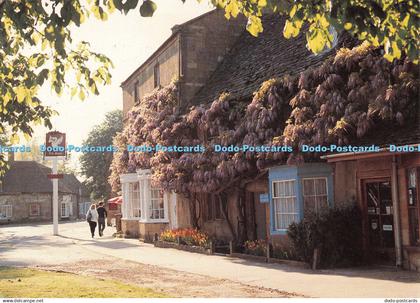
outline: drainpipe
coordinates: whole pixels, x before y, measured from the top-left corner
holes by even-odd
[[[392,177],[391,181],[392,193],[393,209],[394,231],[395,244],[396,256],[396,267],[402,267],[402,247],[400,227],[400,217],[399,206],[398,183],[397,160],[397,156],[396,158],[395,154],[392,158]]]

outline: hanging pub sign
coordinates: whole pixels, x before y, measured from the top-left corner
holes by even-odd
[[[66,135],[67,134],[56,131],[52,131],[54,132],[48,132],[46,135],[46,139],[44,155],[46,157],[65,157],[66,155]]]

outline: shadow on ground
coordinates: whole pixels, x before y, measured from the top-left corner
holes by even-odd
[[[250,260],[235,258],[228,258],[231,262],[247,266],[260,267],[272,270],[279,270],[285,272],[291,272],[312,275],[322,275],[343,276],[351,278],[358,278],[375,279],[392,281],[406,283],[418,283],[420,289],[420,273],[411,271],[403,270],[392,267],[369,266],[345,268],[327,269],[314,270],[301,268],[290,265],[257,262]]]

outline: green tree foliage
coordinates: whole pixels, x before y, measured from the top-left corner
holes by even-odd
[[[106,199],[110,197],[111,193],[111,189],[108,183],[108,178],[110,174],[110,170],[109,170],[112,160],[112,152],[89,152],[84,154],[80,157],[81,169],[81,174],[86,177],[85,183],[87,187],[92,194],[92,199]],[[114,136],[123,129],[123,125],[122,121],[123,117],[121,110],[115,110],[107,114],[103,123],[94,127],[90,132],[87,139],[83,143],[83,145],[96,146],[107,146],[112,145]]]
[[[286,38],[295,37],[305,28],[308,48],[315,53],[319,53],[326,47],[331,47],[333,39],[331,28],[333,28],[338,32],[343,30],[347,31],[362,41],[367,41],[375,47],[382,46],[385,51],[385,57],[390,61],[401,58],[402,52],[405,52],[412,61],[418,61],[419,38],[419,1],[411,0],[338,0],[331,1],[309,0],[298,1],[283,0],[212,0],[213,4],[225,9],[227,17],[235,17],[239,14],[243,14],[248,20],[247,30],[256,37],[263,29],[261,15],[270,12],[276,12],[286,17],[283,33]]]
[[[56,94],[60,95],[65,91],[83,100],[90,94],[99,94],[99,87],[110,83],[112,63],[105,55],[92,51],[87,41],[73,41],[71,26],[81,26],[87,18],[92,17],[105,21],[111,13],[118,12],[126,14],[136,9],[142,17],[150,17],[158,7],[152,0],[83,0],[10,1],[0,0],[0,90],[0,134],[10,133],[10,143],[16,143],[19,137],[17,133],[23,133],[27,138],[31,136],[33,124],[43,124],[51,129],[50,117],[56,112],[42,104],[38,97],[38,91],[44,83],[49,83]],[[306,0],[302,1],[280,0],[210,0],[212,4],[225,10],[227,19],[242,14],[248,19],[247,30],[256,37],[263,29],[261,15],[274,12],[285,16],[287,20],[283,32],[286,38],[296,36],[305,28],[309,48],[316,53],[332,45],[331,27],[338,31],[346,30],[363,41],[367,41],[374,46],[382,46],[389,61],[400,58],[404,52],[412,62],[417,63],[419,44],[419,2],[412,0],[356,0],[322,1]]]

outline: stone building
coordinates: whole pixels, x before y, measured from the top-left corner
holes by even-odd
[[[17,222],[48,221],[52,220],[52,202],[53,190],[52,181],[46,176],[51,173],[51,169],[41,164],[34,161],[10,161],[10,167],[3,178],[0,187],[0,223]],[[63,179],[59,179],[58,185],[59,197],[59,220],[73,220],[79,217],[79,207],[85,203],[89,203],[90,198],[86,190],[73,174],[64,174]]]
[[[312,54],[305,46],[306,42],[303,34],[295,39],[285,39],[278,30],[281,26],[278,16],[264,17],[264,31],[256,39],[245,30],[245,20],[240,18],[227,20],[223,11],[214,10],[182,24],[174,26],[170,37],[138,68],[121,84],[123,92],[123,111],[125,116],[138,100],[158,87],[168,85],[173,78],[179,78],[179,102],[184,109],[193,104],[210,103],[224,92],[228,92],[236,99],[249,100],[263,81],[287,74],[296,74],[308,68],[320,65],[334,50],[327,50],[318,55]],[[125,234],[133,237],[150,238],[154,234],[168,227],[175,228],[190,227],[190,202],[184,196],[161,192],[162,196],[171,195],[171,199],[161,199],[161,207],[168,216],[150,223],[133,214],[133,205],[151,204],[147,198],[141,198],[137,192],[149,192],[151,188],[150,181],[144,189],[138,189],[143,170],[139,170],[137,174],[125,174],[121,176],[123,200],[128,202],[122,205],[122,227]],[[226,241],[233,238],[227,221],[223,219],[221,207],[224,203],[229,219],[236,223],[239,211],[236,205],[237,193],[232,193],[221,203],[212,195],[202,195],[199,200],[204,207],[195,207],[201,228],[213,237]],[[256,213],[254,225],[259,238],[264,238],[268,235],[265,228],[265,206],[256,202],[253,197],[266,190],[267,185],[263,182],[247,185],[246,207]],[[344,44],[335,35],[334,46],[339,43]],[[237,233],[238,225],[234,223],[233,230]],[[151,205],[144,208],[151,209]],[[138,232],[144,230],[144,234]]]
[[[179,101],[182,108],[194,103],[194,97],[198,90],[204,86],[210,76],[231,49],[245,26],[245,20],[241,18],[228,21],[224,16],[224,11],[214,10],[188,21],[173,27],[171,36],[139,67],[121,84],[123,92],[123,112],[125,121],[128,112],[140,99],[157,88],[168,85],[174,78],[179,80]],[[150,182],[150,173],[146,170],[138,170],[137,173],[121,175],[122,193],[124,202],[122,206],[122,228],[125,236],[138,237],[145,240],[150,240],[153,235],[168,227],[173,228],[189,226],[190,222],[186,215],[188,211],[188,202],[178,195],[153,188]]]
[[[176,77],[179,81],[179,102],[186,105],[193,101],[193,97],[198,90],[203,87],[209,77],[223,59],[226,54],[232,47],[240,34],[245,21],[240,18],[227,21],[223,11],[214,10],[172,28],[172,33],[168,39],[139,67],[121,84],[123,92],[123,113],[125,118],[128,111],[143,97],[158,87],[167,85]]]
[[[276,246],[288,245],[287,230],[290,223],[301,221],[307,208],[315,212],[322,208],[348,204],[358,205],[363,215],[363,246],[360,250],[376,252],[378,263],[402,265],[406,268],[420,270],[420,233],[419,229],[420,207],[420,156],[418,152],[411,153],[403,152],[393,153],[384,148],[378,153],[360,153],[332,154],[301,165],[277,165],[270,168],[256,180],[245,183],[244,202],[246,213],[250,214],[247,231],[249,239],[266,239]],[[288,75],[295,75],[307,69],[319,66],[340,47],[354,45],[354,41],[343,35],[334,35],[333,47],[315,55],[307,50],[305,35],[285,40],[280,31],[284,22],[277,16],[263,17],[264,31],[256,39],[240,28],[241,20],[226,24],[219,12],[213,11],[174,28],[172,36],[138,69],[122,85],[124,96],[124,113],[128,112],[136,100],[160,85],[167,85],[173,76],[181,78],[179,102],[186,105],[213,102],[221,93],[228,92],[236,100],[248,102],[264,81]],[[121,175],[123,189],[123,218],[126,222],[124,229],[142,238],[147,217],[156,212],[162,214],[160,224],[151,230],[154,234],[165,228],[192,227],[190,209],[196,209],[200,228],[213,238],[228,241],[233,238],[232,229],[237,235],[241,224],[238,205],[239,191],[233,189],[220,201],[210,193],[200,197],[202,207],[189,208],[189,201],[181,196],[159,191],[159,208],[152,207],[154,194],[149,181],[150,171],[139,170],[136,174]],[[376,129],[372,136],[351,143],[359,145],[366,144],[384,147],[391,143],[399,146],[420,145],[420,116],[405,129]],[[225,37],[221,43],[225,46],[223,52],[196,56],[213,50],[206,47],[207,40],[212,40],[212,27],[205,27],[188,38],[182,35],[204,25],[214,18],[220,18]],[[230,222],[224,219],[222,213],[226,213]]]

